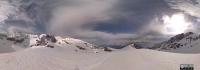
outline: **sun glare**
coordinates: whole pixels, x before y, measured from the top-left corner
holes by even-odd
[[[171,16],[165,16],[163,17],[164,25],[164,31],[162,31],[166,34],[174,34],[172,35],[179,34],[185,32],[188,28],[190,24],[190,23],[185,20],[185,18],[184,14],[178,13],[180,14],[175,14],[170,17]]]

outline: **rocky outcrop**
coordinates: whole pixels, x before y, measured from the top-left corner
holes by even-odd
[[[192,32],[189,32],[185,33],[179,34],[171,38],[169,38],[171,39],[166,42],[169,43],[177,42],[183,39],[184,38],[185,38],[190,35],[195,34]]]
[[[54,48],[54,46],[48,44],[51,42],[52,43],[56,43],[57,41],[55,37],[56,36],[46,34],[42,34],[38,36],[40,37],[37,39],[35,44],[31,45],[31,47],[34,46],[43,46],[51,48]]]
[[[200,39],[200,35],[196,34],[192,32],[189,32],[185,33],[179,34],[173,37],[168,40],[161,43],[159,43],[153,46],[151,49],[166,50],[179,49],[180,48],[187,47],[188,48],[193,47],[192,43]]]

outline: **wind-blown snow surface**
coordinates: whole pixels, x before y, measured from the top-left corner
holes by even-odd
[[[181,54],[165,52],[149,50],[147,49],[136,49],[132,48],[124,50],[124,49],[108,53],[109,52],[93,53],[88,53],[76,52],[70,48],[64,47],[48,48],[44,47],[42,48],[29,48],[21,51],[10,53],[1,54],[0,57],[0,69],[3,70],[178,70],[181,63],[182,64],[194,64],[195,68],[195,70],[199,70],[200,68],[200,54]]]

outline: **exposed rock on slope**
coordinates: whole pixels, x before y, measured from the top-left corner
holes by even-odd
[[[105,48],[98,47],[94,45],[84,41],[77,39],[71,38],[69,37],[65,38],[58,36],[49,35],[45,34],[40,34],[42,35],[29,35],[30,39],[31,39],[30,42],[30,46],[34,48],[43,47],[47,47],[51,48],[58,47],[69,47],[74,48],[75,51],[80,51],[78,50],[85,51],[83,50],[90,51],[95,51],[93,52],[98,53],[100,51],[106,51],[104,50]]]
[[[79,51],[88,51],[97,53],[101,51],[112,51],[108,48],[98,47],[97,46],[81,40],[68,37],[66,38],[61,37],[57,36],[50,35],[46,34],[36,35],[23,33],[17,32],[13,33],[1,33],[0,36],[0,53],[7,52],[12,52],[25,49],[26,48],[40,48],[45,47],[50,48],[63,47],[74,48],[71,50],[74,50],[78,52]]]
[[[151,48],[152,49],[154,49],[164,51],[176,52],[185,53],[200,53],[200,35],[196,34],[192,32],[186,32],[188,33],[183,33],[175,36],[166,41],[163,42],[158,44]]]

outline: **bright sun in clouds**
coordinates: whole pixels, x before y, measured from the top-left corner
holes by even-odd
[[[182,33],[186,31],[189,27],[189,25],[192,23],[187,22],[185,19],[185,18],[184,14],[178,13],[179,14],[175,14],[171,16],[165,16],[163,17],[164,25],[164,31],[163,29],[164,34],[170,34],[174,35]]]

